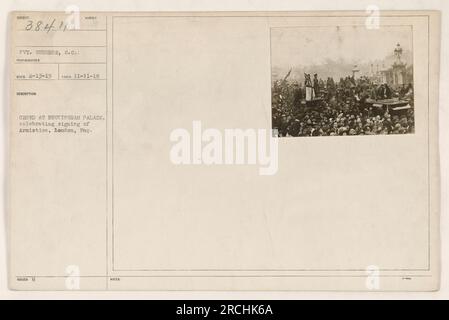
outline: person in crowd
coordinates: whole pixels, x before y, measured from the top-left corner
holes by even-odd
[[[377,100],[390,99],[394,94],[406,99],[413,96],[413,85],[411,84],[394,92],[387,84],[377,85],[373,83],[367,78],[362,78],[355,80],[351,77],[341,78],[339,82],[335,82],[330,76],[324,83],[325,93],[323,99],[318,101],[319,105],[309,108],[301,104],[301,100],[306,98],[305,90],[296,83],[291,84],[275,82],[273,86],[272,98],[273,107],[272,112],[273,128],[278,129],[278,136],[329,136],[362,135],[397,134],[413,133],[415,129],[414,122],[414,112],[413,107],[399,114],[392,115],[386,110],[376,108],[365,102],[369,98]],[[315,84],[319,87],[317,75],[315,74],[312,82],[309,74],[306,78],[305,86],[313,86],[316,93]],[[413,99],[409,103],[413,106]]]

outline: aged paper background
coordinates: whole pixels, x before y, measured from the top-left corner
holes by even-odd
[[[256,178],[258,178],[257,176]],[[253,167],[253,169],[254,169],[254,168]]]
[[[270,28],[283,26],[363,25],[366,16],[355,13],[296,13],[110,14],[82,13],[80,30],[71,32],[57,29],[46,32],[35,23],[62,20],[61,14],[19,13],[12,15],[14,78],[12,82],[10,213],[11,217],[11,287],[19,289],[60,289],[67,285],[67,272],[75,267],[83,289],[300,290],[366,290],[366,267],[373,265],[379,268],[383,290],[437,290],[439,276],[438,239],[438,182],[436,86],[429,83],[438,76],[438,54],[428,55],[438,48],[438,16],[434,13],[384,13],[381,25],[411,25],[413,30],[415,77],[416,133],[406,136],[336,137],[279,140],[279,173],[272,176],[258,176],[252,166],[174,166],[167,158],[171,144],[168,139],[174,128],[189,128],[195,119],[212,128],[270,128]],[[87,133],[31,134],[18,133],[29,115],[47,117],[60,114],[104,118],[85,128]],[[36,58],[21,48],[44,48],[74,48],[82,53],[40,59],[37,67],[58,64],[58,76],[48,80],[17,80],[23,64]],[[97,80],[65,79],[68,72],[60,69],[68,64],[104,67]],[[22,97],[15,92],[37,91],[38,98]]]

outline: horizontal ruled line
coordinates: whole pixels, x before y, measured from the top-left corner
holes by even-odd
[[[88,45],[78,45],[74,46],[62,45],[22,45],[18,46],[15,47],[19,48],[29,48],[27,47],[33,48],[37,48],[41,47],[48,48],[59,48],[63,47],[76,48],[80,47],[83,48],[104,48],[108,47],[103,45],[102,46]]]
[[[12,80],[19,81],[104,81],[108,79],[14,79]]]
[[[107,64],[104,62],[15,62],[15,64]]]
[[[85,29],[81,30],[81,29],[78,30],[74,29],[68,30],[68,29],[66,30],[51,30],[50,32],[76,32],[85,31],[89,32],[94,31],[94,32],[99,31],[106,32],[106,29]],[[48,31],[42,30],[31,30],[21,29],[15,31],[26,32],[40,32],[45,34],[49,33]]]

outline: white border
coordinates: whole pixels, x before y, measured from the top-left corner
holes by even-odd
[[[447,89],[449,85],[448,50],[449,30],[448,26],[449,2],[444,0],[409,0],[405,1],[397,0],[313,0],[260,0],[256,2],[249,0],[154,0],[150,2],[143,0],[46,0],[36,1],[17,0],[13,1],[0,1],[0,42],[3,48],[0,52],[0,63],[3,72],[0,81],[0,99],[2,106],[0,129],[0,175],[2,179],[0,201],[2,212],[0,219],[0,299],[118,299],[122,298],[127,299],[449,299],[449,256],[448,252],[449,238],[449,216],[447,199],[449,174],[449,98]],[[441,288],[439,292],[421,293],[391,293],[285,292],[22,292],[10,291],[7,287],[6,238],[5,187],[5,160],[7,156],[7,127],[9,106],[6,105],[8,91],[6,54],[8,29],[7,18],[9,12],[15,10],[64,11],[68,5],[76,5],[83,11],[282,11],[323,10],[365,10],[368,5],[376,5],[382,10],[440,10],[442,19],[441,33],[440,92],[439,126],[441,167],[441,253]]]

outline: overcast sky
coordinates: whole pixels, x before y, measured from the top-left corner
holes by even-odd
[[[344,62],[356,64],[359,63],[367,63],[379,59],[383,59],[387,56],[392,54],[397,42],[404,49],[412,51],[412,31],[411,26],[394,26],[382,27],[376,30],[372,30],[368,29],[363,26],[343,26],[341,27],[297,27],[275,28],[271,29],[271,43],[272,61],[273,67],[285,69],[300,65],[305,66],[314,64],[318,65],[323,63],[328,59],[336,61],[343,59]]]

